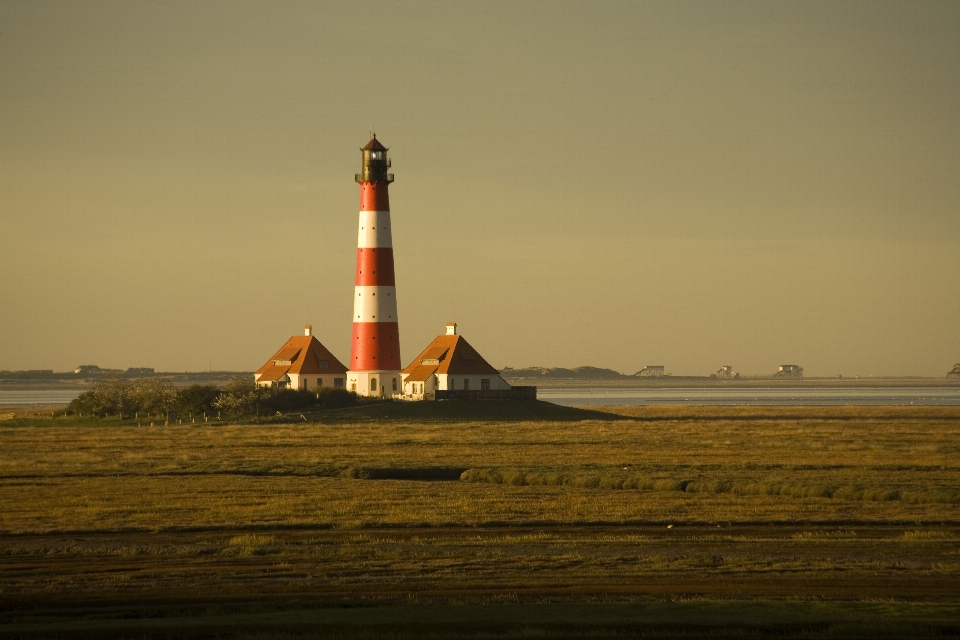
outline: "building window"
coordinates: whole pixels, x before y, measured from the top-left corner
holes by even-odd
[[[320,365],[319,365],[321,369],[327,369],[329,366],[329,361],[327,360],[320,360]]]
[[[370,390],[372,391],[376,391],[377,389],[377,379],[375,378],[371,378],[370,381]]]
[[[317,378],[316,383],[316,388],[321,388],[323,384],[322,378]]]
[[[351,384],[351,390],[355,392],[356,392],[357,388],[357,386],[355,382]]]
[[[333,383],[334,388],[343,388],[344,384],[344,383],[343,379],[339,378],[335,378],[334,381],[334,385]]]
[[[393,392],[396,392],[397,390],[397,380],[398,379],[394,378],[392,380],[392,388]]]
[[[463,384],[463,389],[466,391],[470,390],[469,389],[469,379],[464,379]]]
[[[482,391],[486,391],[490,390],[490,379],[481,379],[481,389]]]
[[[455,380],[451,378],[448,378],[448,389],[451,390],[455,390]]]

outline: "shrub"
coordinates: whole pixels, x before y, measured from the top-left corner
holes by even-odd
[[[342,388],[322,387],[316,391],[316,403],[319,408],[326,409],[332,409],[348,407],[357,404],[358,398],[357,394]]]
[[[113,374],[108,374],[100,377],[94,384],[92,390],[82,394],[71,403],[68,408],[68,413],[76,413],[80,412],[100,416],[128,413],[132,413],[134,410],[129,383]]]
[[[270,394],[270,389],[258,387],[253,379],[248,376],[235,376],[226,384],[224,389],[213,403],[216,408],[224,410],[234,416],[238,416],[259,414],[262,405]]]
[[[129,410],[146,413],[150,415],[162,415],[174,409],[177,403],[177,395],[171,380],[167,378],[158,377],[138,378],[127,387],[129,400]]]
[[[269,395],[263,400],[262,405],[269,410],[283,412],[303,410],[315,402],[315,396],[311,393],[305,390],[283,389],[271,389]]]
[[[176,391],[176,406],[181,415],[190,414],[200,414],[213,411],[215,407],[214,403],[220,395],[220,389],[212,385],[200,385],[194,384]]]

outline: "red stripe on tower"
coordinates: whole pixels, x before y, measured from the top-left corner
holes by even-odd
[[[356,175],[356,180],[360,185],[360,205],[353,322],[353,337],[348,377],[350,389],[362,395],[388,396],[399,391],[401,365],[389,199],[388,190],[394,175],[387,172],[390,166],[387,150],[374,136],[362,150],[362,172]]]

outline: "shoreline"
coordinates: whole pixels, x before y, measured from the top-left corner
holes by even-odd
[[[667,376],[656,378],[635,378],[613,379],[514,378],[503,376],[510,385],[533,385],[539,388],[601,388],[618,389],[671,388],[775,388],[779,389],[800,388],[880,388],[899,387],[922,388],[960,388],[960,379],[907,377],[901,378],[880,378],[876,377],[862,378],[754,378],[722,379],[702,377]]]

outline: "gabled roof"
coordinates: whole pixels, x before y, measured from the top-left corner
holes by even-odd
[[[424,382],[437,371],[439,365],[419,365],[410,372],[404,380],[406,382]]]
[[[260,369],[254,373],[259,374],[259,381],[271,381],[281,379],[284,374],[346,374],[347,368],[328,351],[314,336],[292,336]],[[321,368],[320,362],[325,360],[328,364],[327,368]]]
[[[271,382],[284,379],[287,376],[288,366],[271,366],[262,373],[258,371],[261,374],[257,381],[264,382]]]
[[[474,348],[460,335],[440,335],[400,373],[411,375],[421,367],[436,367],[436,374],[486,374],[499,375],[498,371],[484,360]],[[421,362],[425,360],[430,361],[439,361],[437,365],[430,362]]]
[[[361,150],[381,151],[385,151],[388,149],[376,139],[376,134],[373,134],[372,139]]]
[[[442,361],[449,350],[447,347],[434,346],[430,346],[421,354],[421,364],[438,364]],[[422,362],[423,361],[436,361],[434,362]]]

